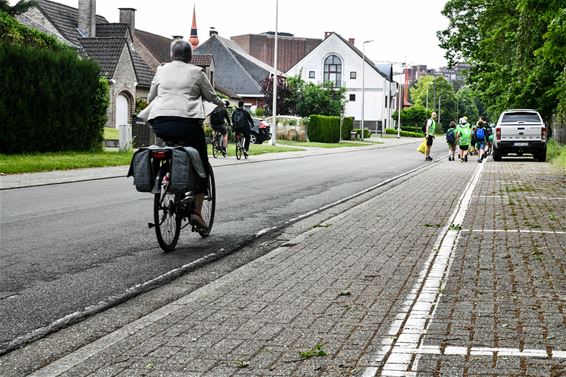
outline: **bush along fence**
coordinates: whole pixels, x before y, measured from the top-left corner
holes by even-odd
[[[80,151],[97,150],[101,149],[108,102],[108,82],[104,79],[99,79],[99,69],[95,63],[87,59],[79,59],[77,53],[71,49],[55,51],[49,49],[32,47],[16,44],[0,43],[0,64],[3,72],[0,78],[0,104],[0,153],[12,154],[18,153],[62,151]]]
[[[353,123],[353,118],[343,118],[342,125],[340,117],[333,116],[311,115],[309,118],[307,125],[307,133],[309,141],[313,142],[332,143],[338,143],[342,139],[350,139],[350,132],[352,131]]]

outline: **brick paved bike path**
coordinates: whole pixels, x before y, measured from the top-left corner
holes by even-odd
[[[452,375],[456,376],[493,375],[562,375],[566,359],[558,353],[566,350],[565,312],[565,217],[566,177],[548,164],[508,162],[479,164],[441,161],[434,167],[319,225],[277,249],[198,290],[38,371],[35,375],[92,376],[249,376]],[[461,223],[450,227],[451,216],[469,190],[471,203]],[[442,246],[453,234],[456,246],[444,258]],[[426,287],[430,280],[439,284],[434,293]],[[316,355],[317,344],[326,355]],[[514,233],[518,229],[539,231]],[[437,259],[446,264],[437,268]],[[182,277],[190,284],[191,275]],[[546,357],[531,352],[541,351]]]

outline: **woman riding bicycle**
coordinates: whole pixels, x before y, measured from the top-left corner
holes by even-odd
[[[203,103],[203,99],[214,103],[220,107],[224,107],[223,101],[218,97],[206,75],[200,67],[190,64],[192,56],[192,49],[189,43],[181,39],[176,39],[171,44],[171,56],[172,62],[164,64],[158,67],[149,91],[148,100],[151,104],[148,120],[152,126],[155,134],[162,139],[176,139],[197,150],[208,176],[209,165],[206,142],[202,123],[206,116]],[[207,180],[201,180],[195,191],[196,196],[195,209],[189,218],[204,229],[209,228],[201,214],[204,198],[207,188]]]

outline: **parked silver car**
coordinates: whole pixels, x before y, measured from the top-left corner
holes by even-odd
[[[528,109],[510,109],[503,112],[496,123],[493,144],[493,159],[496,161],[501,161],[502,157],[512,153],[521,156],[525,153],[532,154],[535,159],[542,162],[546,161],[547,142],[547,131],[541,116],[536,110]]]

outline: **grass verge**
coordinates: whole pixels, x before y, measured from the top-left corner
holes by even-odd
[[[377,144],[382,144],[382,142],[347,142],[347,141],[339,143],[330,143],[308,142],[302,142],[283,140],[278,140],[277,143],[282,145],[286,145],[304,147],[330,148],[352,147],[367,146]]]
[[[284,146],[272,146],[268,144],[250,144],[249,151],[249,155],[259,155],[269,153],[289,152],[304,151],[304,149],[293,148]],[[228,143],[228,156],[235,156],[235,144]],[[208,152],[209,156],[212,156],[212,148],[210,144],[208,144]]]
[[[559,144],[553,139],[549,139],[547,146],[547,160],[553,164],[563,169],[566,169],[566,145]]]
[[[64,170],[88,168],[118,166],[129,165],[134,152],[123,152],[104,151],[100,152],[66,152],[16,155],[10,155],[0,154],[0,173],[5,174],[15,174]],[[258,155],[268,153],[301,151],[304,150],[295,148],[278,146],[273,147],[269,145],[259,145],[250,145],[250,155]],[[228,156],[235,156],[235,145],[229,144]],[[209,144],[208,149],[210,156],[211,148]]]

